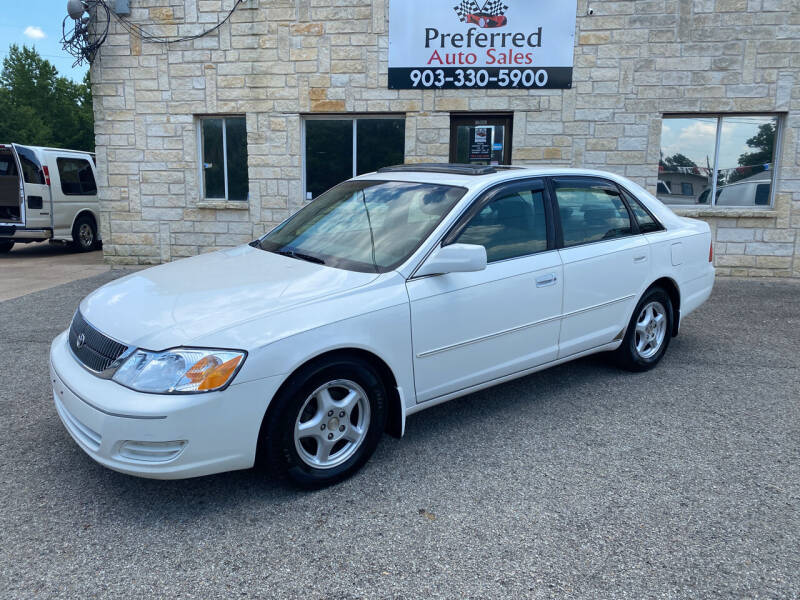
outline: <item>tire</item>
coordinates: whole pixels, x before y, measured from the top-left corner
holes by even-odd
[[[645,293],[635,308],[622,343],[615,353],[618,364],[623,368],[635,372],[643,372],[654,368],[664,356],[672,336],[673,324],[673,308],[669,295],[661,288],[652,288]]]
[[[15,243],[14,241],[7,241],[3,240],[5,241],[0,241],[0,254],[2,254],[9,253],[12,249],[14,247]]]
[[[319,488],[340,482],[357,472],[367,461],[379,443],[386,424],[388,396],[379,374],[368,364],[353,358],[343,356],[329,358],[310,365],[299,372],[276,395],[262,425],[259,440],[259,462],[275,475],[288,478],[297,485],[306,488]]]
[[[73,243],[73,247],[79,251],[86,252],[94,250],[97,243],[97,229],[94,219],[85,214],[78,217],[73,226],[72,235]]]

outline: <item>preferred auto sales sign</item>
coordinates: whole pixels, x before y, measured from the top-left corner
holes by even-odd
[[[577,0],[390,0],[389,89],[564,89],[572,86],[573,58]]]

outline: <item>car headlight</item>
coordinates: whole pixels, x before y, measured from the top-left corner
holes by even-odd
[[[136,350],[115,373],[113,380],[122,385],[138,391],[152,393],[201,393],[219,390],[230,383],[243,363],[247,353],[239,351],[185,348],[179,348],[160,352],[152,352],[144,350]]]

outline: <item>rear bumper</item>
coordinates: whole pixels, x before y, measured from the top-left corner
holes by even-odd
[[[231,386],[224,391],[198,395],[159,395],[138,393],[109,380],[99,379],[87,371],[74,359],[66,344],[66,333],[61,333],[51,345],[50,372],[55,407],[66,429],[78,445],[95,461],[115,471],[148,478],[167,479],[187,478],[252,467],[254,462],[260,426],[268,404],[279,384],[278,378],[268,378]]]
[[[0,239],[26,241],[40,241],[52,238],[52,230],[48,229],[28,229],[16,226],[0,226]]]

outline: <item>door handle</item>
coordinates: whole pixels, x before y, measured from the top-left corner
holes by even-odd
[[[557,276],[553,273],[541,276],[536,279],[536,287],[545,287],[555,285],[557,281]]]
[[[642,256],[638,256],[634,257],[633,261],[636,263],[641,263],[646,261],[647,260],[647,256],[645,255],[640,255]]]

